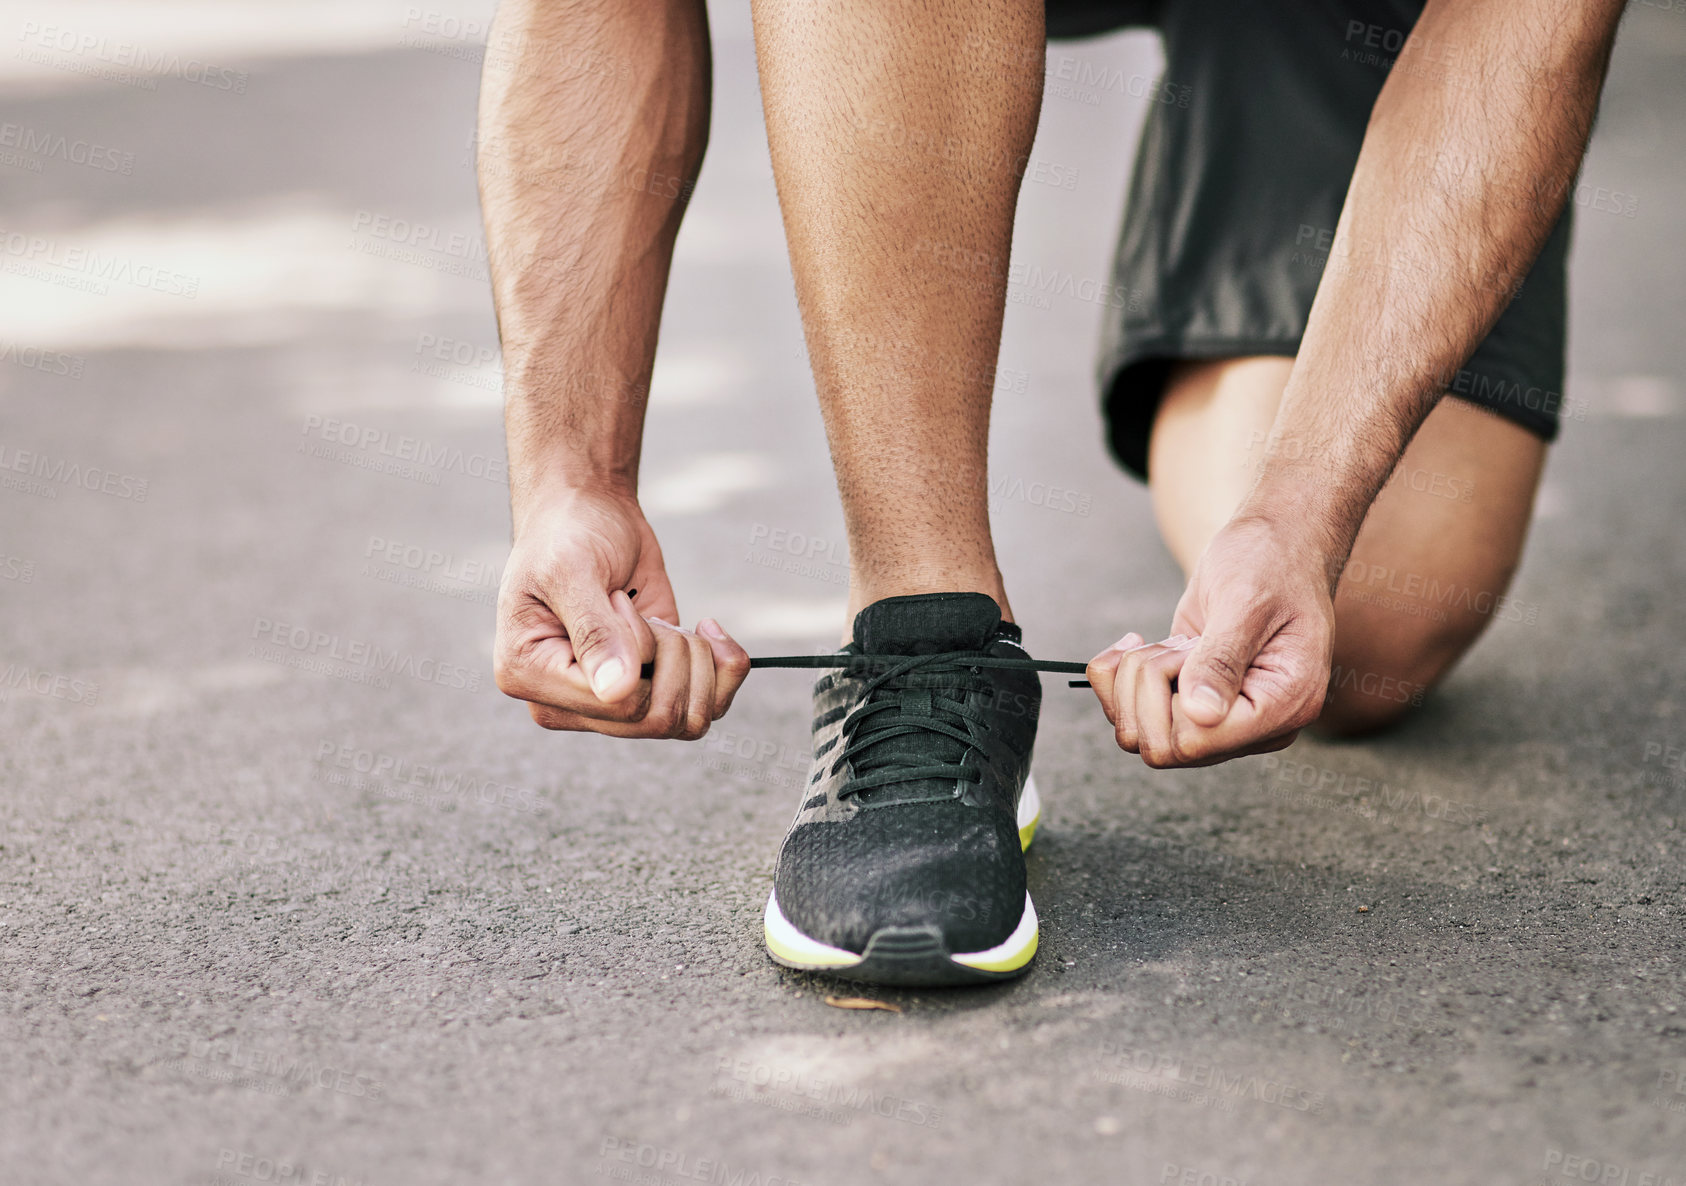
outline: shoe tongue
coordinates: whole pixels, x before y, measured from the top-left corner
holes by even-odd
[[[887,598],[867,606],[856,615],[853,632],[855,643],[864,654],[918,655],[956,651],[983,651],[996,638],[1001,626],[1000,609],[991,597],[978,592],[911,595]]]

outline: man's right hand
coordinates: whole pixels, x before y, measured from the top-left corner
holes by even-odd
[[[593,731],[614,736],[697,739],[725,712],[749,670],[749,655],[711,619],[702,619],[694,632],[680,629],[677,607],[657,541],[634,497],[617,493],[571,490],[544,500],[542,508],[519,518],[518,533],[500,589],[494,663],[496,683],[506,695],[528,702],[534,721],[547,729]],[[640,668],[653,662],[653,677],[642,679]]]

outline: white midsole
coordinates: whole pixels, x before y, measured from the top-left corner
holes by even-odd
[[[1040,799],[1033,775],[1028,775],[1019,802],[1017,816],[1017,827],[1023,829],[1039,817],[1041,810]]]
[[[832,968],[852,966],[863,961],[862,955],[819,942],[801,932],[783,915],[774,892],[770,895],[764,914],[764,924],[768,940],[787,959],[816,968]],[[1027,891],[1020,921],[1007,939],[995,947],[977,952],[951,954],[950,959],[954,962],[975,966],[1002,961],[1022,950],[1037,937],[1039,925],[1038,916]]]

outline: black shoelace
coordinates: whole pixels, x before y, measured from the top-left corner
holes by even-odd
[[[752,668],[849,668],[852,674],[862,674],[874,667],[884,667],[862,687],[862,703],[842,722],[843,745],[831,765],[833,775],[847,762],[860,769],[860,759],[885,741],[917,734],[940,734],[960,743],[960,760],[907,765],[888,760],[850,778],[838,791],[839,800],[881,787],[927,779],[980,782],[983,773],[963,760],[975,742],[964,726],[969,721],[987,731],[991,727],[986,715],[963,703],[964,688],[952,689],[941,686],[893,686],[916,671],[933,676],[975,674],[985,668],[1080,673],[1087,667],[1080,663],[990,656],[973,650],[911,656],[850,653],[752,658]],[[1072,680],[1071,687],[1088,686],[1086,681]]]

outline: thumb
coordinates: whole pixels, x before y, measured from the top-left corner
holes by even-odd
[[[615,703],[632,694],[639,684],[641,664],[654,658],[655,644],[648,624],[638,615],[625,591],[617,590],[607,594],[578,591],[560,616],[574,653],[599,702]]]
[[[1178,676],[1178,690],[1184,713],[1193,724],[1206,728],[1215,727],[1225,719],[1240,692],[1246,673],[1271,633],[1267,622],[1231,619],[1220,614],[1208,618],[1207,627],[1195,642]]]

